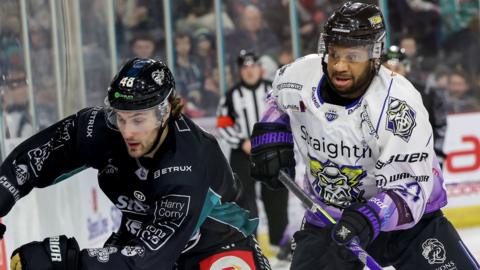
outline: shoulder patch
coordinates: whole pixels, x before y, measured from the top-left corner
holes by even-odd
[[[389,97],[388,106],[386,113],[386,120],[387,118],[386,126],[386,130],[391,131],[394,135],[399,137],[406,142],[408,142],[414,129],[416,125],[416,112],[405,101],[397,99],[393,97]]]

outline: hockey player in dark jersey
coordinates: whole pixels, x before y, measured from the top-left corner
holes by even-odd
[[[0,216],[5,216],[19,199],[25,196],[35,187],[45,187],[58,182],[75,172],[88,167],[98,169],[99,186],[122,213],[122,221],[119,230],[108,239],[103,248],[81,250],[74,238],[64,236],[50,237],[40,242],[34,242],[21,246],[12,253],[11,270],[60,269],[70,270],[93,269],[165,269],[228,269],[238,267],[245,269],[270,269],[268,261],[263,255],[252,233],[258,224],[258,218],[241,208],[236,203],[241,188],[235,178],[215,139],[179,112],[181,107],[171,72],[163,63],[149,59],[135,58],[126,63],[113,80],[108,90],[105,107],[86,108],[62,120],[28,139],[12,151],[0,167]],[[18,181],[16,172],[23,171],[28,177],[22,181]],[[129,226],[133,222],[137,225]]]

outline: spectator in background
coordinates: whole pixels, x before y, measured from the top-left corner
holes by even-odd
[[[392,45],[387,50],[383,57],[383,65],[395,72],[409,79],[414,86],[421,93],[423,103],[429,114],[429,121],[432,126],[434,138],[434,149],[441,164],[446,155],[443,149],[447,125],[447,105],[448,103],[444,88],[439,88],[434,86],[426,87],[423,81],[416,81],[414,76],[410,76],[409,70],[405,63],[406,59],[405,49],[396,45]]]
[[[31,122],[31,117],[29,111],[28,88],[25,70],[18,68],[14,68],[7,73],[5,80],[5,84],[6,88],[2,99],[5,121],[5,128],[6,138],[25,138],[33,134],[33,128]]]
[[[0,57],[5,66],[18,66],[22,65],[24,61],[23,56],[21,43],[20,28],[21,24],[19,18],[20,18],[19,14],[12,13],[8,13],[2,15],[2,23],[0,23]]]
[[[469,26],[473,17],[478,17],[479,11],[479,0],[440,0],[440,9],[442,24],[442,36],[447,37],[454,33],[461,31]]]
[[[290,44],[284,44],[284,45],[281,50],[278,57],[278,62],[280,67],[291,63],[295,60],[292,52],[292,48],[291,48]]]
[[[427,78],[429,72],[426,66],[429,64],[425,64],[425,58],[423,55],[419,55],[419,51],[415,37],[406,35],[400,39],[399,46],[404,49],[405,58],[403,61],[406,67],[407,72],[409,75],[409,79],[418,82],[425,81]]]
[[[255,180],[250,177],[250,163],[249,159],[251,144],[249,139],[255,123],[259,121],[259,118],[266,108],[266,99],[267,93],[271,88],[271,81],[262,80],[262,68],[259,64],[257,55],[252,52],[242,50],[237,59],[238,67],[239,65],[241,81],[227,92],[226,96],[221,99],[218,112],[217,127],[221,136],[231,146],[230,163],[233,171],[238,174],[244,188],[243,193],[243,197],[241,206],[249,210],[254,214],[258,214],[256,202]],[[288,223],[288,216],[287,212],[288,200],[288,190],[274,191],[263,185],[261,187],[261,196],[268,221],[268,227],[271,246],[278,247],[284,231]]]
[[[163,21],[164,16],[163,7],[163,0],[115,0],[115,6],[121,22],[121,26],[124,30],[125,37],[128,42],[137,32],[147,32],[156,37],[163,37],[164,35],[163,28],[164,30]]]
[[[258,52],[260,55],[267,54],[271,56],[276,57],[280,48],[279,45],[279,41],[276,35],[268,27],[264,21],[264,16],[256,6],[252,5],[247,5],[244,9],[241,15],[239,28],[233,33],[227,37],[227,49],[230,55],[231,56],[235,56],[240,50],[245,49],[245,50]],[[237,67],[234,64],[233,67]]]
[[[205,28],[200,28],[194,33],[195,37],[195,56],[197,57],[199,66],[203,72],[205,77],[212,72],[212,71],[217,65],[217,59],[215,42],[215,38],[213,34],[209,30]]]
[[[130,45],[129,43],[131,57],[147,58],[156,59],[162,59],[165,57],[157,54],[161,52],[157,48],[157,41],[151,34],[147,33],[136,33],[130,41]]]
[[[213,1],[209,0],[202,0],[198,1],[188,0],[178,0],[173,2],[173,13],[176,18],[175,25],[175,30],[178,32],[184,32],[189,31],[194,32],[199,29],[204,28],[211,32],[215,32],[215,15],[213,7]],[[228,34],[233,31],[235,27],[231,19],[226,12],[222,12],[223,31]]]
[[[413,37],[419,44],[420,55],[431,56],[435,56],[438,51],[440,40],[441,19],[440,18],[440,8],[436,2],[437,1],[423,0],[397,0],[393,1],[388,1],[389,19],[391,29],[391,33],[398,33],[399,35],[403,35],[407,33]]]
[[[447,108],[449,113],[453,113],[468,112],[480,110],[480,104],[478,100],[475,96],[471,81],[469,79],[466,73],[461,70],[457,69],[450,73],[448,80],[448,100],[449,100]]]
[[[177,82],[177,88],[181,97],[185,100],[185,114],[193,118],[205,116],[206,112],[202,108],[202,102],[206,97],[202,96],[204,79],[203,74],[199,67],[198,62],[194,59],[192,51],[192,39],[190,35],[186,33],[180,33],[175,36],[176,62],[176,71],[175,71]]]
[[[445,54],[447,64],[454,65],[461,62],[469,76],[476,77],[480,74],[480,63],[477,56],[480,49],[480,22],[479,15],[472,18],[468,26],[452,34],[446,38],[443,44],[443,50]]]

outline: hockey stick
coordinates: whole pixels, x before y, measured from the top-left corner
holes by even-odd
[[[305,204],[312,213],[322,213],[318,216],[326,223],[332,224],[336,224],[336,221],[318,204],[299,187],[295,182],[284,170],[280,170],[279,179],[301,202]],[[372,270],[382,270],[382,267],[364,250],[360,246],[357,242],[353,240],[346,247],[351,250],[356,257],[367,267]]]

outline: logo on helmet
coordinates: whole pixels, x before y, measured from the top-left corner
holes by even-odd
[[[377,28],[378,28],[382,27],[383,23],[382,25],[382,19],[380,15],[376,15],[367,19],[369,20],[369,21],[372,27]]]
[[[165,76],[164,72],[163,70],[159,71],[161,70],[157,70],[153,72],[152,73],[152,78],[157,84],[161,86],[162,84],[163,86],[163,80]]]
[[[122,98],[128,100],[133,100],[134,96],[133,98],[133,95],[129,95],[118,93],[120,92],[115,92],[114,94],[114,98]]]

